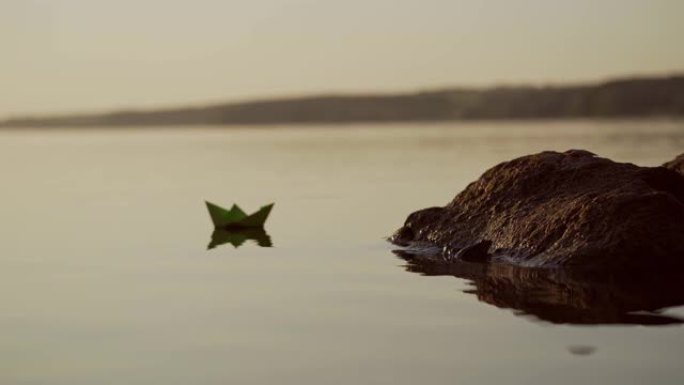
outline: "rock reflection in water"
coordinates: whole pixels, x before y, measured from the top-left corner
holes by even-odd
[[[473,288],[465,291],[477,296],[479,300],[501,308],[514,309],[517,314],[533,316],[540,320],[560,324],[580,324],[587,325],[610,324],[662,325],[684,323],[684,319],[661,314],[660,309],[684,304],[684,274],[664,271],[647,272],[643,271],[621,272],[575,271],[556,269],[533,269],[493,263],[488,264],[463,262],[446,264],[402,251],[394,251],[398,256],[407,261],[406,270],[428,276],[452,276],[470,280]]]
[[[262,247],[272,247],[272,242],[269,236],[263,228],[238,228],[234,229],[215,229],[212,234],[211,241],[208,246],[208,249],[212,249],[218,246],[229,243],[230,244],[237,248],[241,246],[248,240],[253,240],[258,245]]]

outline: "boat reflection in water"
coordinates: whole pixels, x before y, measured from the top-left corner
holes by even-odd
[[[263,228],[259,227],[254,227],[252,228],[218,229],[214,230],[211,236],[211,241],[207,248],[211,249],[224,244],[230,244],[237,248],[243,245],[246,241],[251,240],[255,242],[258,246],[265,247],[273,247],[272,242],[269,236]]]
[[[398,256],[407,262],[406,270],[428,276],[452,276],[469,280],[474,288],[464,291],[476,295],[479,300],[501,308],[513,309],[518,315],[531,316],[539,320],[559,324],[597,325],[602,324],[667,325],[684,323],[684,319],[662,314],[661,309],[684,304],[684,273],[661,271],[606,272],[559,269],[533,269],[493,263],[488,264],[461,262],[445,264],[438,261],[418,257],[405,251],[394,251]]]

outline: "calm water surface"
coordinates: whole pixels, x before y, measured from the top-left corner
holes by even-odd
[[[684,151],[684,121],[595,122],[578,121],[321,127],[278,127],[251,129],[190,128],[182,130],[0,131],[0,305],[0,384],[166,384],[596,384],[681,384],[683,380],[684,330],[681,326],[581,325],[551,323],[520,311],[493,306],[468,293],[469,281],[449,276],[427,276],[409,271],[383,239],[401,225],[407,214],[416,209],[445,203],[490,166],[510,158],[547,149],[583,148],[613,159],[655,166]],[[207,251],[213,228],[204,207],[204,199],[227,205],[237,201],[248,211],[270,202],[276,203],[266,228],[275,247],[223,245]],[[684,316],[684,306],[664,309],[665,316]]]

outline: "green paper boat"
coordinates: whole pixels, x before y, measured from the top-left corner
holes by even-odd
[[[239,206],[235,204],[228,210],[212,203],[205,201],[206,205],[215,228],[220,229],[235,229],[258,228],[263,227],[265,222],[269,215],[274,205],[273,203],[263,206],[257,211],[250,215],[247,215]]]

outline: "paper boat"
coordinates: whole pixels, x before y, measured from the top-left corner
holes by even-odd
[[[239,206],[235,204],[228,210],[212,203],[205,201],[206,205],[215,228],[220,229],[238,229],[259,228],[263,227],[265,222],[269,215],[274,205],[273,203],[263,206],[257,211],[250,215],[247,215]]]

